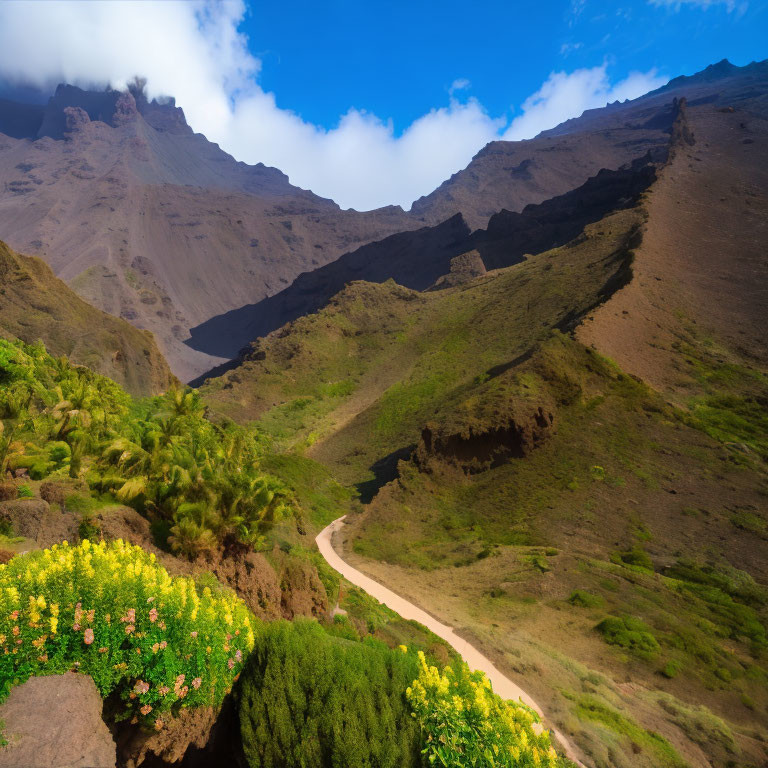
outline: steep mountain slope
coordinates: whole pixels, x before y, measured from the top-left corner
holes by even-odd
[[[664,159],[666,150],[660,148],[617,171],[603,170],[577,189],[537,205],[526,206],[521,214],[504,210],[491,217],[487,229],[471,232],[460,213],[437,226],[399,234],[362,247],[313,272],[301,274],[288,288],[256,305],[241,308],[212,319],[191,331],[190,345],[210,354],[233,357],[252,339],[266,335],[284,324],[318,309],[352,280],[383,282],[390,279],[407,288],[424,291],[449,272],[454,258],[472,251],[485,268],[494,269],[510,266],[523,260],[528,253],[536,253],[562,245],[577,236],[587,224],[599,220],[610,210],[633,205],[641,193],[655,178],[654,159]]]
[[[0,335],[6,338],[17,338],[29,344],[42,340],[53,356],[67,356],[73,363],[86,366],[113,379],[134,395],[141,396],[158,394],[169,389],[176,380],[159,350],[151,333],[137,329],[126,321],[106,314],[86,303],[53,274],[49,267],[39,259],[15,253],[0,241]]]
[[[360,246],[398,232],[437,225],[461,212],[468,228],[486,227],[489,217],[503,209],[517,212],[578,187],[604,168],[616,169],[665,144],[673,117],[671,106],[674,96],[689,92],[704,100],[763,75],[755,68],[718,68],[712,77],[676,83],[652,96],[588,113],[528,142],[494,142],[480,152],[470,166],[414,205],[408,214],[395,206],[365,213],[340,210],[335,203],[292,186],[279,170],[238,163],[200,135],[193,134],[174,102],[147,102],[139,85],[128,93],[87,91],[61,85],[46,107],[0,99],[0,236],[18,250],[43,257],[60,277],[91,303],[154,333],[176,373],[188,381],[221,361],[183,343],[191,329],[214,317],[260,301],[281,291],[300,273],[313,270]]]
[[[3,102],[0,111],[0,193],[0,236],[16,249],[42,257],[80,295],[103,310],[153,331],[177,374],[186,379],[211,367],[216,362],[182,344],[188,329],[213,315],[259,300],[288,284],[298,273],[322,265],[358,244],[420,224],[395,206],[368,213],[340,210],[335,203],[290,185],[286,176],[276,169],[239,163],[188,127],[180,110],[171,103],[147,102],[141,91],[95,93],[61,85],[45,108]]]
[[[410,212],[430,222],[440,221],[460,210],[472,228],[485,227],[489,217],[502,208],[520,212],[529,203],[538,203],[579,186],[603,168],[616,168],[666,143],[672,115],[664,112],[674,97],[686,97],[689,101],[706,100],[727,105],[731,92],[764,86],[768,75],[768,61],[737,68],[725,60],[689,77],[678,77],[662,88],[635,100],[586,111],[581,117],[571,119],[531,140],[514,142],[501,141],[491,142],[476,155],[466,169],[455,174],[432,193],[414,202]]]
[[[579,332],[579,338],[617,361],[626,370],[641,376],[658,388],[684,398],[693,386],[691,371],[673,354],[693,331],[701,338],[708,337],[711,348],[747,364],[764,368],[768,363],[768,262],[765,256],[765,244],[768,240],[768,92],[757,97],[749,90],[733,94],[724,108],[690,108],[688,121],[696,143],[682,146],[648,195],[649,223],[635,265],[636,279],[605,305]]]
[[[509,266],[529,251],[536,252],[568,241],[588,222],[603,216],[598,200],[588,200],[595,190],[604,190],[600,170],[623,168],[648,157],[656,159],[663,155],[677,120],[679,101],[687,96],[696,104],[727,104],[768,84],[768,67],[765,63],[739,68],[723,62],[694,76],[678,78],[660,90],[636,100],[591,111],[527,142],[491,142],[466,168],[427,197],[415,203],[410,214],[438,224],[412,232],[401,233],[359,248],[316,270],[300,275],[290,286],[256,304],[242,307],[212,318],[192,329],[188,345],[207,354],[233,358],[249,340],[266,334],[297,317],[315,311],[351,280],[381,281],[391,278],[404,286],[422,290],[448,271],[451,258],[474,248],[481,250],[487,267]],[[493,259],[490,243],[501,239],[500,257]],[[555,221],[567,217],[568,226],[556,228]],[[487,227],[487,232],[468,233],[478,227]],[[210,372],[215,376],[230,365]],[[514,236],[516,248],[506,242]],[[626,178],[617,173],[617,184]],[[579,205],[593,210],[576,210]]]
[[[436,290],[421,293],[394,284],[353,282],[315,315],[300,318],[255,343],[242,364],[202,389],[214,412],[241,420],[255,420],[278,447],[318,460],[368,502],[362,515],[352,515],[340,544],[350,562],[461,630],[536,697],[583,754],[585,763],[603,768],[763,765],[768,758],[767,691],[768,559],[765,498],[768,493],[768,366],[765,359],[765,107],[768,88],[742,83],[720,99],[693,100],[671,128],[672,158],[633,208],[620,205],[565,245],[485,274],[477,268]]]

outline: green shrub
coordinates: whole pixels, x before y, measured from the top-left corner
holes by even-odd
[[[70,460],[72,452],[70,447],[66,442],[60,441],[54,441],[48,445],[48,456],[51,462],[59,466],[61,466]]]
[[[34,498],[34,494],[28,485],[22,485],[17,488],[18,499],[27,499]]]
[[[635,545],[629,550],[617,553],[611,559],[615,562],[640,568],[653,571],[653,563],[645,550],[640,545]]]
[[[94,516],[91,514],[83,514],[78,525],[78,535],[81,540],[85,540],[96,541],[100,539],[102,534],[101,528],[96,524]]]
[[[681,670],[681,666],[679,662],[675,660],[669,660],[660,671],[663,676],[669,679],[675,678]]]
[[[271,526],[288,511],[288,493],[282,482],[260,470],[262,443],[258,432],[227,422],[211,423],[197,393],[189,389],[175,389],[160,397],[135,401],[114,382],[87,369],[50,357],[42,346],[0,340],[0,476],[4,476],[6,468],[26,468],[34,481],[55,473],[85,478],[93,490],[110,495],[152,517],[167,543],[182,554],[193,556],[222,545],[258,546]]]
[[[411,715],[404,691],[418,672],[414,653],[404,654],[370,638],[360,642],[331,636],[316,621],[300,620],[293,623],[279,622],[264,626],[257,632],[254,649],[242,677],[239,710],[244,752],[251,768],[291,768],[298,766],[368,766],[379,768],[406,768],[420,766],[418,725]]]
[[[606,642],[626,649],[644,658],[651,658],[659,651],[660,647],[650,628],[642,621],[633,617],[608,617],[595,626]]]
[[[539,721],[535,712],[519,702],[505,701],[493,692],[489,681],[481,671],[471,672],[465,663],[445,668],[441,674],[435,666],[428,666],[423,653],[419,652],[419,676],[406,693],[421,730],[427,764],[458,768],[532,768],[536,766],[564,766],[551,744],[548,732],[535,730],[533,726]]]
[[[157,564],[153,555],[120,541],[95,545],[86,540],[77,546],[61,545],[15,557],[0,568],[0,699],[15,685],[34,675],[55,674],[74,668],[91,675],[103,698],[115,691],[126,705],[119,718],[136,716],[162,726],[161,716],[184,707],[219,704],[234,682],[253,643],[252,617],[242,602],[230,592],[213,593],[205,588],[200,596],[192,579],[172,578]]]
[[[575,590],[569,597],[568,602],[575,606],[594,608],[602,606],[604,602],[602,597],[583,590]]]

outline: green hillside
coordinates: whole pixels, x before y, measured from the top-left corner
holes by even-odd
[[[53,356],[65,356],[74,364],[83,365],[116,381],[134,395],[145,396],[167,391],[176,381],[150,332],[137,329],[125,320],[107,314],[88,304],[53,274],[49,266],[39,259],[18,254],[0,240],[0,337],[12,339],[17,338],[30,344],[41,340]]]
[[[645,212],[640,207],[611,214],[565,246],[443,290],[418,293],[390,283],[352,283],[325,307],[256,342],[242,365],[202,388],[213,414],[256,423],[285,456],[317,461],[366,503],[346,528],[346,555],[355,565],[457,625],[507,671],[518,674],[559,725],[600,767],[695,765],[702,751],[714,765],[758,765],[768,740],[764,724],[768,662],[765,627],[768,614],[766,524],[765,424],[758,405],[768,394],[766,373],[719,349],[693,326],[672,354],[700,380],[690,401],[675,403],[572,337],[571,330],[632,278],[632,252],[641,242]]]

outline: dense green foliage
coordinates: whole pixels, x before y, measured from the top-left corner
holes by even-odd
[[[642,657],[651,658],[658,653],[660,646],[650,628],[642,620],[628,616],[626,617],[607,617],[597,625],[596,629],[600,632],[607,643],[612,644],[633,652]]]
[[[522,703],[503,700],[493,692],[489,681],[481,671],[471,672],[466,664],[445,668],[442,673],[435,667],[427,664],[424,654],[419,652],[419,676],[407,691],[407,696],[421,729],[425,755],[429,763],[447,768],[522,768],[564,765],[550,743],[549,734],[540,727],[538,716]]]
[[[0,567],[0,698],[13,686],[34,675],[62,673],[74,667],[92,677],[103,698],[116,691],[125,703],[124,717],[136,716],[162,727],[162,716],[185,707],[219,704],[239,674],[254,639],[251,613],[233,593],[219,588],[215,593],[190,579],[170,577],[151,554],[121,541],[93,545],[86,539],[77,546],[61,545],[15,557]]]
[[[302,766],[332,766],[336,768],[405,768],[420,765],[418,728],[405,697],[405,690],[417,674],[416,655],[393,650],[369,637],[362,642],[332,635],[315,622],[297,621],[292,624],[281,622],[265,626],[257,632],[254,650],[243,674],[241,689],[240,718],[244,750],[251,768],[270,768]]]
[[[160,397],[135,402],[112,380],[49,356],[42,346],[0,340],[0,477],[7,468],[27,468],[33,480],[56,476],[84,477],[92,488],[129,504],[159,523],[158,528],[176,551],[192,556],[223,543],[258,544],[266,531],[285,511],[285,486],[259,469],[260,447],[257,434],[231,423],[215,424],[208,420],[198,394],[190,390],[173,390]]]

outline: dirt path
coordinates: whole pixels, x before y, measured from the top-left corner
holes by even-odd
[[[544,717],[542,709],[528,694],[496,668],[489,660],[467,641],[456,634],[452,627],[441,623],[429,614],[356,569],[344,561],[333,548],[332,537],[344,524],[344,516],[332,522],[315,539],[320,552],[331,567],[352,583],[406,619],[419,622],[451,645],[462,657],[473,670],[482,670],[492,683],[494,691],[505,699],[520,700]],[[568,758],[583,768],[583,764],[578,759],[572,746],[565,736],[551,727],[552,733],[562,746]]]

